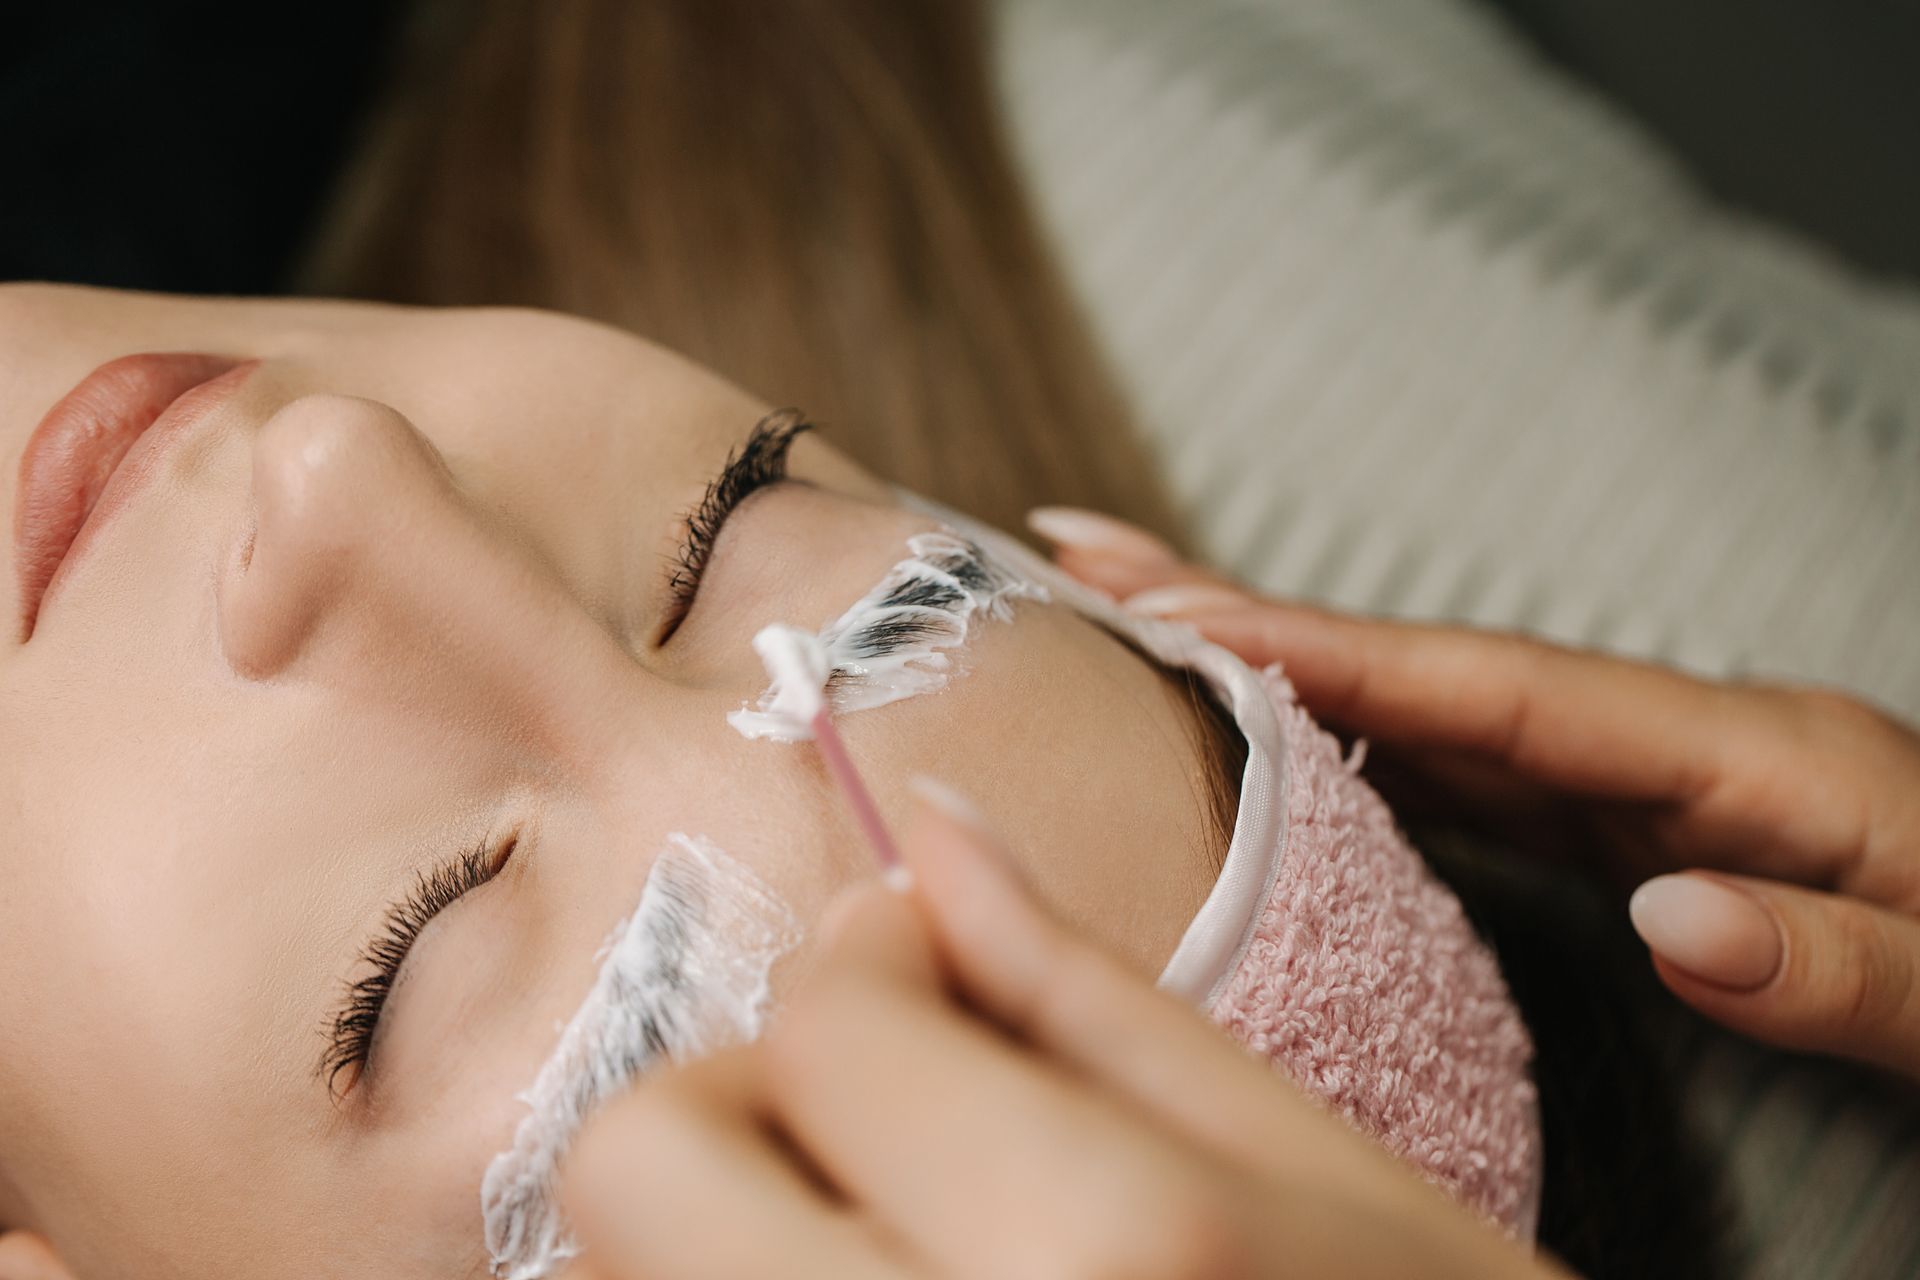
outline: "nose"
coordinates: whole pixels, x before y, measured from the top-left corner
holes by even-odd
[[[266,421],[254,443],[252,459],[253,529],[220,581],[220,638],[228,662],[240,676],[261,681],[295,671],[329,683],[355,683],[387,701],[455,703],[466,716],[482,711],[511,715],[516,723],[572,733],[604,711],[610,682],[630,681],[642,671],[525,547],[517,545],[463,494],[443,455],[405,416],[381,403],[349,397],[316,394],[294,401]]]

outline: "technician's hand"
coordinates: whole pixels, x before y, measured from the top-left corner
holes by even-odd
[[[1453,789],[1509,815],[1538,815],[1577,802],[1582,825],[1620,835],[1613,851],[1658,874],[1635,892],[1631,913],[1665,983],[1684,1001],[1736,1030],[1773,1043],[1869,1060],[1920,1080],[1920,736],[1857,700],[1822,690],[1713,683],[1654,666],[1569,650],[1513,635],[1375,621],[1263,600],[1188,564],[1142,531],[1091,513],[1050,509],[1035,513],[1033,528],[1057,543],[1060,565],[1141,612],[1185,621],[1257,666],[1278,660],[1306,706],[1318,717],[1407,755]]]
[[[944,1278],[994,1280],[1136,1277],[1145,1280],[1468,1277],[1497,1279],[1559,1275],[1496,1235],[1233,1044],[1201,1017],[1067,931],[1033,902],[994,839],[956,801],[929,791],[903,850],[915,884],[903,894],[872,884],[840,898],[824,923],[817,964],[760,1043],[646,1080],[592,1125],[567,1170],[566,1205],[588,1251],[566,1280],[690,1280],[695,1277]]]

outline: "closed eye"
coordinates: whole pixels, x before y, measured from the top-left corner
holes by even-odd
[[[708,485],[700,501],[685,515],[683,540],[669,569],[667,585],[668,605],[654,645],[664,645],[678,629],[690,611],[715,544],[728,518],[749,495],[787,478],[788,453],[795,438],[812,428],[800,410],[789,408],[773,412],[757,422],[743,443],[730,452],[719,474]]]
[[[320,1074],[335,1102],[345,1099],[367,1074],[385,1007],[404,964],[426,925],[468,893],[494,880],[509,862],[517,843],[517,836],[501,841],[487,839],[420,874],[406,895],[387,909],[380,932],[365,946],[357,967],[365,974],[347,985],[344,996],[329,1021]]]

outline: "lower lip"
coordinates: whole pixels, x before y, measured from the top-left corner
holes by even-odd
[[[156,353],[124,357],[97,368],[50,410],[31,436],[22,457],[14,530],[22,641],[31,636],[37,620],[100,533],[149,481],[167,448],[236,389],[258,363],[202,354]]]

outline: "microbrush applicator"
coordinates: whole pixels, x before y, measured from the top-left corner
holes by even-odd
[[[824,645],[817,636],[782,623],[763,627],[751,641],[770,677],[775,696],[773,709],[789,722],[791,738],[811,738],[818,746],[830,773],[874,849],[884,873],[891,878],[903,873],[899,853],[872,797],[859,774],[833,724],[825,690],[831,671]]]

